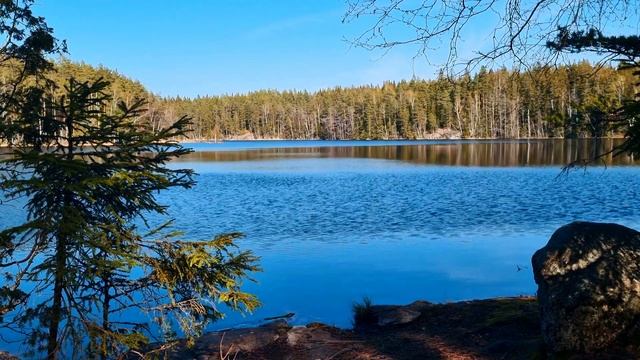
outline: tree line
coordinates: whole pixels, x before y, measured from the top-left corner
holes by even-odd
[[[185,115],[192,118],[191,137],[200,140],[245,138],[253,139],[413,139],[445,137],[480,138],[534,138],[557,137],[566,138],[612,136],[604,116],[635,96],[634,78],[631,72],[607,66],[600,68],[585,61],[560,67],[536,66],[527,71],[480,69],[475,75],[465,74],[453,79],[441,74],[434,80],[411,79],[397,82],[389,81],[379,86],[337,87],[316,92],[263,90],[242,94],[197,97],[193,98],[155,96],[138,82],[103,67],[97,68],[64,60],[56,64],[57,71],[54,79],[72,76],[79,79],[92,80],[102,77],[111,82],[109,91],[115,105],[119,100],[129,104],[139,98],[146,98],[150,104],[144,118],[155,131],[170,125],[175,119]]]

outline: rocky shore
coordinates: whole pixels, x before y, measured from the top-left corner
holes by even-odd
[[[487,359],[538,358],[545,352],[540,331],[538,309],[535,299],[528,297],[514,297],[440,304],[418,301],[405,306],[383,305],[373,305],[367,309],[371,322],[360,324],[349,330],[341,329],[318,323],[314,323],[303,326],[291,326],[284,320],[277,320],[255,328],[237,329],[208,333],[198,339],[193,347],[177,346],[167,353],[169,359],[196,359],[200,360],[239,359],[337,359]]]
[[[449,359],[553,359],[545,345],[541,334],[539,309],[536,299],[529,297],[511,297],[438,304],[419,301],[405,306],[372,306],[375,322],[347,330],[316,323],[300,326],[291,326],[284,320],[278,320],[256,328],[238,329],[209,333],[198,339],[193,347],[178,346],[167,353],[169,359],[218,360],[222,359],[291,360],[351,360],[355,359],[370,360]],[[601,351],[579,354],[573,354],[562,359],[631,359],[640,356],[640,347],[627,344],[617,344]]]
[[[353,329],[341,329],[319,323],[313,323],[302,326],[292,326],[284,319],[275,320],[254,328],[232,329],[208,333],[197,339],[194,345],[189,347],[183,342],[161,355],[169,359],[222,360],[254,359],[259,360],[383,360],[444,359],[466,360],[477,359],[568,359],[575,360],[598,359],[640,359],[640,346],[626,343],[620,343],[598,351],[561,357],[553,357],[546,346],[541,332],[539,307],[536,299],[531,297],[510,297],[437,304],[420,301],[407,305],[371,305],[372,322],[357,326]],[[0,359],[12,360],[17,358],[0,353]],[[140,359],[138,355],[131,355],[128,359]]]

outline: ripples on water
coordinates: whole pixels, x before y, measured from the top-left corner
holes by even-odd
[[[437,302],[482,297],[534,294],[535,288],[529,267],[531,253],[544,244],[557,227],[574,220],[611,221],[637,227],[640,215],[634,204],[640,179],[638,169],[633,160],[627,157],[608,159],[609,168],[597,167],[561,176],[561,166],[579,156],[589,156],[591,143],[574,141],[536,141],[532,142],[435,142],[366,146],[361,142],[300,143],[272,149],[277,142],[200,145],[198,151],[172,166],[191,166],[200,173],[196,189],[165,194],[177,223],[188,235],[197,238],[224,231],[243,231],[246,235],[243,246],[254,250],[263,257],[264,273],[258,275],[259,284],[247,287],[259,294],[265,305],[253,318],[243,320],[234,316],[218,325],[224,326],[285,312],[296,312],[300,322],[319,320],[343,326],[350,326],[350,304],[366,295],[381,303],[402,303],[421,298]],[[611,146],[611,142],[603,142],[601,150]]]
[[[633,220],[639,215],[632,205],[638,188],[637,169],[601,168],[560,177],[558,168],[530,168],[526,169],[414,167],[374,160],[333,159],[329,165],[326,160],[296,160],[258,161],[247,164],[215,164],[195,166],[200,173],[196,190],[170,193],[165,203],[171,203],[171,212],[181,221],[185,216],[188,220],[185,229],[195,237],[205,236],[211,228],[223,231],[242,230],[256,246],[268,246],[280,242],[305,241],[309,240],[334,243],[351,241],[351,237],[361,237],[363,242],[374,243],[379,240],[409,236],[438,236],[451,237],[461,233],[493,234],[497,231],[539,232],[541,228],[576,219],[593,220]]]
[[[198,151],[170,165],[177,167],[191,167],[200,173],[195,189],[170,191],[159,195],[187,238],[197,239],[228,231],[241,231],[247,235],[240,245],[261,255],[264,272],[256,275],[257,284],[249,283],[246,289],[258,294],[265,306],[246,319],[233,314],[215,326],[222,327],[254,323],[265,317],[294,311],[298,322],[321,321],[350,327],[350,305],[366,295],[378,303],[404,303],[419,299],[442,301],[535,293],[530,264],[530,255],[545,243],[557,227],[574,220],[613,221],[634,227],[640,226],[640,213],[636,202],[640,181],[640,171],[632,157],[608,158],[609,168],[595,167],[561,176],[561,166],[578,156],[588,156],[592,150],[590,143],[581,141],[462,142],[236,142],[220,144],[192,144]],[[4,226],[17,215],[5,206]],[[599,145],[601,150],[609,149],[613,143],[606,140]]]

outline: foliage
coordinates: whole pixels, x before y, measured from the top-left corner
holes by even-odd
[[[186,136],[190,118],[182,117],[167,127],[151,131],[145,122],[138,121],[144,111],[145,101],[136,101],[129,105],[119,101],[116,111],[105,111],[112,99],[106,91],[110,84],[102,79],[91,82],[79,82],[71,78],[57,98],[43,92],[33,93],[13,122],[14,138],[10,156],[0,160],[0,188],[8,199],[26,198],[27,222],[0,232],[0,266],[9,280],[0,289],[0,307],[5,315],[5,326],[18,329],[27,334],[27,340],[37,354],[45,350],[49,358],[99,356],[105,358],[128,350],[142,347],[156,331],[145,322],[123,321],[133,311],[151,314],[163,332],[162,340],[169,341],[177,336],[174,325],[179,325],[183,335],[192,338],[202,331],[207,322],[223,316],[216,303],[221,302],[235,310],[253,310],[258,304],[256,298],[239,290],[241,282],[250,272],[258,270],[255,257],[248,252],[234,250],[234,241],[240,234],[228,234],[209,241],[178,241],[162,226],[143,236],[136,225],[151,213],[165,214],[167,208],[156,201],[155,194],[159,191],[175,187],[188,188],[194,184],[192,170],[166,168],[167,161],[190,152],[172,139]]]
[[[65,78],[71,76],[84,81],[94,81],[102,76],[112,84],[106,90],[112,98],[104,109],[110,114],[117,110],[117,103],[121,101],[130,106],[138,98],[148,99],[147,109],[136,121],[145,122],[152,132],[170,125],[175,118],[186,115],[193,119],[189,127],[191,137],[198,139],[226,139],[248,135],[257,138],[300,139],[402,139],[427,138],[440,129],[452,129],[467,138],[506,138],[583,137],[611,135],[610,128],[603,120],[602,114],[615,109],[634,95],[632,71],[617,71],[611,67],[598,68],[585,62],[559,67],[534,66],[527,72],[482,69],[474,75],[466,75],[451,79],[442,74],[435,80],[414,80],[397,82],[387,82],[382,85],[327,89],[312,93],[301,91],[259,91],[241,95],[229,95],[193,98],[160,98],[150,93],[139,83],[110,70],[62,60],[54,64],[55,71],[46,76],[55,83],[63,85]]]
[[[27,99],[34,96],[39,90],[33,86],[34,82],[41,82],[45,71],[52,67],[46,56],[66,50],[66,44],[55,39],[50,28],[42,17],[35,16],[31,11],[34,0],[2,0],[0,4],[0,38],[3,42],[0,46],[0,71],[2,75],[0,81],[0,144],[4,141],[11,141],[13,132],[11,119],[19,113],[22,103]],[[24,86],[28,79],[30,82],[29,86]]]
[[[429,0],[417,3],[407,0],[348,0],[348,9],[343,20],[348,21],[364,18],[369,21],[365,31],[354,40],[354,44],[370,49],[386,49],[407,45],[417,45],[420,53],[426,55],[435,42],[446,41],[449,45],[449,56],[445,62],[448,69],[455,68],[461,39],[472,29],[490,29],[492,41],[487,48],[476,48],[474,56],[464,61],[466,71],[482,63],[511,59],[516,64],[528,68],[532,65],[555,63],[564,53],[594,52],[601,58],[599,65],[606,64],[613,60],[620,63],[619,69],[638,79],[640,66],[640,37],[633,34],[637,29],[639,4],[637,0],[612,1],[608,0],[584,1],[542,0],[508,0],[501,2],[490,0],[451,2],[440,0]],[[583,121],[595,137],[603,136],[610,127],[625,131],[626,140],[624,144],[605,154],[594,154],[588,159],[579,159],[571,165],[583,165],[602,158],[609,154],[640,153],[640,126],[637,121],[640,112],[639,93],[631,87],[633,93],[617,102],[611,101],[612,97],[589,96],[591,100],[574,106],[577,116],[570,114],[565,124],[564,134],[572,137],[580,134]],[[622,34],[604,36],[603,31],[613,29]],[[552,121],[559,123],[556,114],[549,114]]]
[[[574,53],[593,52],[604,55],[609,59],[619,63],[621,71],[626,71],[632,75],[635,83],[635,94],[616,106],[607,106],[600,103],[595,105],[593,111],[597,111],[603,123],[615,128],[625,130],[625,139],[624,143],[603,154],[594,154],[590,157],[585,159],[579,159],[569,166],[583,165],[600,160],[605,156],[612,153],[616,155],[624,153],[630,153],[636,156],[640,155],[640,105],[640,36],[606,36],[596,29],[590,29],[586,31],[576,31],[572,32],[565,28],[561,28],[556,39],[547,43],[548,47],[559,52],[570,52]]]
[[[614,109],[633,96],[633,81],[630,71],[617,72],[615,68],[605,67],[600,70],[586,62],[560,67],[535,66],[526,72],[482,69],[474,75],[466,75],[451,79],[441,74],[436,80],[418,80],[387,82],[380,86],[367,86],[322,90],[315,93],[288,91],[260,91],[242,95],[227,95],[192,99],[178,98],[165,99],[160,102],[163,114],[189,115],[194,118],[194,137],[203,139],[230,138],[249,132],[257,138],[308,139],[397,139],[428,138],[439,129],[450,128],[469,138],[512,138],[587,137],[597,135],[610,135],[609,129],[598,127],[596,108]],[[158,121],[168,123],[159,116]]]
[[[131,312],[145,312],[154,317],[164,332],[163,341],[177,336],[175,323],[182,326],[183,335],[191,338],[201,332],[207,322],[223,316],[216,304],[222,303],[234,310],[251,310],[258,305],[256,298],[239,290],[241,282],[256,266],[257,258],[248,252],[234,249],[239,234],[222,235],[208,241],[177,241],[164,225],[140,236],[139,222],[147,228],[145,216],[154,213],[164,214],[166,208],[155,200],[156,192],[174,187],[188,188],[193,185],[193,171],[168,169],[165,162],[190,152],[172,140],[185,137],[191,120],[184,116],[166,126],[150,128],[144,116],[154,117],[142,98],[153,98],[141,85],[110,70],[75,64],[63,60],[54,65],[46,57],[65,51],[65,43],[57,41],[43,18],[32,14],[33,0],[0,0],[0,36],[3,40],[0,53],[0,146],[8,145],[0,159],[0,192],[6,200],[24,201],[28,216],[25,223],[0,231],[0,268],[4,277],[0,289],[0,324],[21,334],[32,347],[32,353],[49,357],[109,357],[144,346],[157,331],[145,321],[125,321]]]

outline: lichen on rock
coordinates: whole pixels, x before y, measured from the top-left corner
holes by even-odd
[[[543,338],[553,352],[587,352],[605,348],[620,340],[635,327],[640,314],[640,233],[632,229],[615,224],[575,222],[559,228],[552,236],[547,244],[533,255],[532,262],[535,280],[538,285],[538,300],[541,312],[541,323]]]

